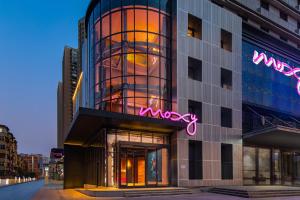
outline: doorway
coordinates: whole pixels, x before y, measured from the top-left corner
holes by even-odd
[[[285,185],[292,185],[293,171],[293,153],[291,152],[282,152],[282,184]]]
[[[119,185],[121,187],[146,187],[167,186],[169,185],[168,164],[169,161],[168,156],[168,148],[159,146],[146,146],[142,147],[131,145],[127,146],[121,145],[119,149]]]
[[[122,186],[126,186],[131,187],[133,186],[138,187],[145,186],[145,153],[143,149],[142,149],[121,148],[120,159],[120,163],[121,167],[120,172],[121,178],[120,178]]]

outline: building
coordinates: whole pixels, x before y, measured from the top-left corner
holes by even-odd
[[[22,158],[25,163],[25,169],[27,169],[26,173],[28,177],[30,177],[41,178],[43,174],[43,156],[40,154],[24,154],[23,153],[19,154],[21,158]]]
[[[73,97],[73,119],[64,141],[64,188],[82,187],[86,184],[107,187],[147,187],[176,186],[185,187],[227,185],[295,185],[299,183],[300,127],[300,114],[298,110],[300,94],[299,72],[300,22],[299,6],[297,1],[236,0],[171,0],[145,1],[91,0],[86,12],[85,21],[86,38],[82,46],[82,68]]]
[[[20,177],[27,177],[28,175],[28,166],[26,162],[20,154],[18,154],[17,157],[17,167],[16,172],[17,170],[17,176]]]
[[[15,138],[7,126],[3,125],[0,125],[0,178],[9,178],[13,177],[17,175],[16,166],[17,168],[17,142]]]
[[[83,18],[78,21],[78,61],[77,76],[78,80],[80,75],[80,74],[82,70],[82,50],[84,42],[86,37],[85,30],[85,18]]]
[[[63,130],[63,97],[62,82],[60,82],[58,83],[57,92],[57,145],[59,148],[63,148],[64,137]]]
[[[64,150],[61,148],[52,148],[50,154],[49,171],[49,178],[53,180],[63,180],[64,174],[63,164],[64,162]]]
[[[70,47],[65,47],[64,49],[62,65],[62,82],[58,83],[57,110],[58,108],[57,114],[58,114],[57,118],[57,122],[58,128],[57,133],[58,147],[63,147],[62,143],[64,140],[67,132],[71,123],[73,116],[73,108],[72,97],[76,87],[77,81],[78,54],[78,50]],[[62,102],[60,102],[61,100],[62,98]]]

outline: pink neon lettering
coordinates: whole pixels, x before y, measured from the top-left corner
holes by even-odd
[[[155,111],[150,107],[149,108],[145,108],[141,107],[140,110],[139,114],[140,116],[144,116],[148,113],[150,113],[152,117],[159,117],[163,119],[168,119],[172,121],[183,121],[189,124],[187,126],[186,128],[187,134],[191,136],[195,135],[196,131],[196,123],[198,119],[197,119],[196,115],[192,114],[186,114],[182,115],[176,112],[170,111],[163,112],[159,109]]]
[[[292,76],[296,78],[298,82],[297,83],[296,90],[297,88],[298,95],[300,95],[300,76],[296,74],[299,72],[300,72],[300,68],[292,67],[285,63],[278,60],[277,61],[272,57],[271,57],[268,59],[266,55],[264,53],[260,53],[260,55],[255,49],[254,52],[252,61],[257,65],[261,62],[263,61],[265,65],[269,67],[272,66],[275,70],[280,72],[284,74],[286,76]]]

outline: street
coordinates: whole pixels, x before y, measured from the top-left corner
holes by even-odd
[[[44,181],[42,180],[38,181],[36,181],[25,183],[8,186],[0,187],[0,199],[7,200],[30,200],[34,195],[34,194],[42,188],[44,184]]]
[[[124,198],[121,197],[117,198],[95,198],[86,196],[72,189],[64,190],[62,189],[61,185],[50,184],[44,185],[44,181],[43,180],[21,184],[4,187],[0,187],[0,199],[7,200],[32,200],[30,199],[37,200],[53,200],[57,199],[70,200],[82,200],[95,199],[104,200],[115,199],[113,200],[122,199],[127,200],[131,199],[142,200],[184,200],[182,199],[191,200],[242,200],[247,198],[236,197],[225,195],[215,194],[203,192],[189,195],[167,196],[150,196],[146,197]],[[262,198],[265,200],[298,200],[300,196],[295,196],[293,197],[284,197],[266,198]]]

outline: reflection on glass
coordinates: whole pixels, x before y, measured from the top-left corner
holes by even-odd
[[[282,174],[283,184],[286,185],[291,185],[292,183],[293,169],[293,165],[292,161],[293,157],[293,153],[291,152],[282,152]]]
[[[270,149],[265,149],[259,148],[258,155],[259,170],[258,179],[258,183],[261,184],[270,184]]]
[[[244,147],[243,150],[243,168],[244,184],[247,185],[251,185],[255,184],[256,176],[256,170],[255,153],[255,148],[249,147]]]
[[[158,2],[149,1],[149,7],[144,2],[148,1],[139,1],[135,6],[131,6],[127,1],[122,3],[124,7],[118,7],[119,3],[113,1],[110,3],[104,0],[98,8],[96,16],[98,21],[94,21],[90,19],[88,37],[90,44],[90,51],[94,57],[90,56],[90,65],[95,68],[95,78],[94,82],[96,95],[94,96],[97,108],[115,112],[123,112],[131,114],[137,114],[141,106],[147,107],[150,106],[161,110],[166,105],[171,106],[171,101],[170,92],[166,92],[167,88],[166,83],[170,82],[170,64],[169,66],[170,56],[168,50],[170,42],[170,32],[169,27],[170,15],[163,9],[168,4],[163,1],[161,6]],[[130,84],[128,81],[128,76],[132,76]],[[109,12],[109,5],[113,6],[111,12]],[[158,9],[163,6],[161,11]],[[93,40],[93,32],[95,36]]]
[[[279,150],[273,150],[273,162],[274,168],[273,166],[274,172],[273,183],[276,184],[281,184],[281,155]]]
[[[300,183],[300,156],[299,152],[295,152],[294,157],[294,183],[295,185],[299,185]]]

